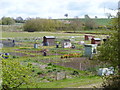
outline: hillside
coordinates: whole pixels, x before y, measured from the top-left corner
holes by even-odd
[[[112,19],[102,18],[90,18],[93,20],[99,25],[109,25],[109,24],[111,20]],[[67,18],[69,19],[57,19],[60,20],[77,20],[74,18],[70,18],[72,19]],[[78,18],[81,22],[85,22],[85,18]]]

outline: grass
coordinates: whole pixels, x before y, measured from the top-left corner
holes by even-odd
[[[80,86],[92,84],[102,82],[102,81],[101,77],[97,76],[87,76],[89,77],[81,76],[83,77],[79,77],[72,79],[66,79],[52,82],[41,82],[36,85],[38,86],[29,86],[29,88],[36,88],[34,87],[41,88],[65,88],[76,87],[80,87]],[[25,86],[22,86],[23,89]]]
[[[6,32],[13,31],[23,31],[23,24],[15,24],[13,25],[0,25],[0,30],[3,31],[8,31]]]
[[[2,37],[5,38],[30,38],[34,37],[32,38],[47,36],[55,36],[61,38],[62,37],[66,37],[67,38],[68,37],[69,39],[69,36],[81,36],[86,33],[87,35],[87,33],[90,34],[88,33],[95,34],[96,33],[107,34],[113,31],[107,30],[109,31],[104,30],[106,31],[102,30],[97,31],[99,30],[91,30],[89,31],[80,31],[75,33],[71,33],[57,32],[2,32]],[[84,34],[81,34],[82,33]]]
[[[23,38],[27,37],[25,38],[33,37],[37,37],[50,36],[54,36],[58,37],[63,36],[80,36],[83,34],[73,34],[65,33],[51,32],[2,32],[2,37],[5,38],[11,37],[12,38],[23,37]]]

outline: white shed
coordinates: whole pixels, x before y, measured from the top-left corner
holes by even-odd
[[[71,48],[72,45],[70,40],[68,39],[64,39],[62,43],[62,47],[65,48]]]
[[[84,55],[87,57],[92,58],[93,55],[96,54],[97,54],[97,44],[86,44],[84,45],[85,47]]]

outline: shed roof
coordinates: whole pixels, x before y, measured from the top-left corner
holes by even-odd
[[[83,46],[88,47],[97,47],[97,44],[86,44]]]
[[[55,36],[43,36],[46,38],[55,38]]]
[[[98,38],[92,38],[95,40],[99,40],[100,41],[102,39]]]
[[[70,39],[64,39],[65,42],[70,42]]]

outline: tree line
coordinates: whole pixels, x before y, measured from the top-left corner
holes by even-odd
[[[100,26],[96,21],[92,19],[87,15],[85,15],[84,21],[82,21],[78,18],[70,19],[45,19],[37,17],[35,18],[26,18],[25,20],[21,17],[17,17],[16,19],[9,17],[2,17],[0,23],[2,25],[14,25],[16,23],[24,23],[24,31],[32,32],[37,31],[74,31],[87,30],[99,29],[99,25]]]
[[[25,20],[21,17],[17,17],[16,19],[11,17],[2,17],[0,21],[0,25],[12,25],[16,23],[25,23]]]

